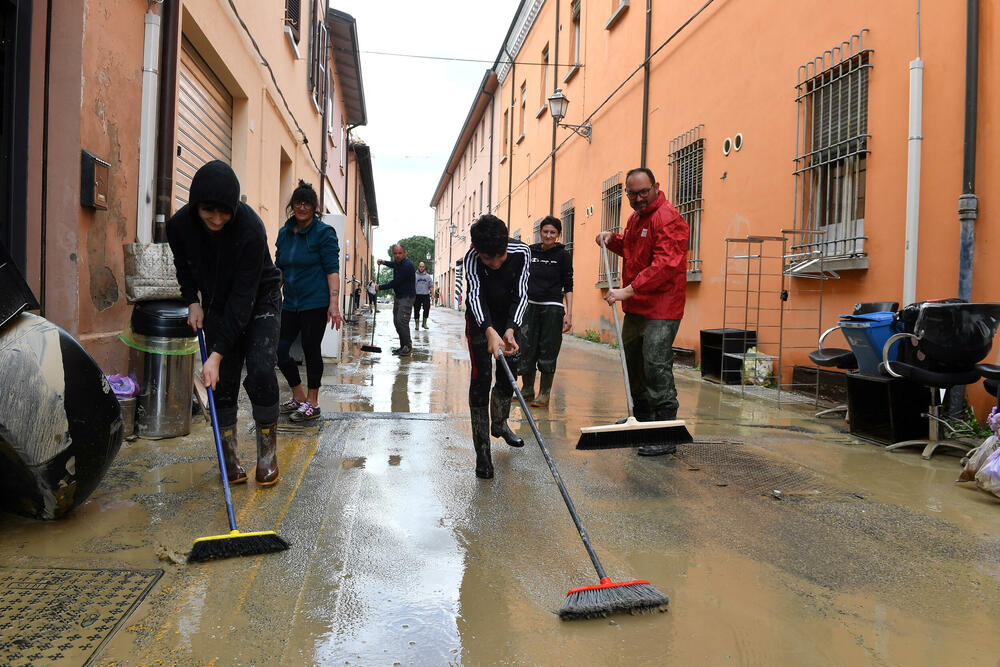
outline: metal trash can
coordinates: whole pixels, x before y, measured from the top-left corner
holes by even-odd
[[[187,325],[188,307],[182,302],[171,300],[161,300],[136,303],[130,323],[120,337],[131,348],[129,359],[129,374],[135,378],[139,386],[134,422],[136,435],[147,438],[168,438],[189,434],[191,425],[194,354],[199,349],[195,332]]]

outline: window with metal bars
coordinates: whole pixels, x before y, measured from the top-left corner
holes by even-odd
[[[301,13],[301,0],[285,0],[285,23],[291,30],[295,43],[298,44],[300,39],[300,29],[301,23],[300,19]]]
[[[803,240],[792,247],[792,272],[796,265],[821,257],[864,257],[866,176],[869,138],[867,123],[868,91],[871,49],[864,48],[863,37],[867,29],[863,30],[809,62],[799,67],[797,83],[797,130],[795,168],[796,185],[793,224],[795,229],[824,233],[801,235]]]
[[[574,207],[574,200],[571,199],[561,205],[560,217],[562,224],[562,241],[572,257],[573,248],[575,208]]]
[[[602,185],[602,201],[601,230],[619,233],[621,229],[621,215],[623,188],[621,171],[613,176],[605,180]],[[609,282],[609,277],[605,272],[600,253],[598,255],[598,287],[604,287],[617,286],[617,282],[620,278],[620,258],[617,254],[609,252],[608,257],[609,268],[611,273]]]
[[[689,225],[689,239],[687,272],[701,272],[700,243],[700,233],[703,204],[702,194],[704,139],[701,134],[702,124],[669,141],[669,165],[668,198]]]

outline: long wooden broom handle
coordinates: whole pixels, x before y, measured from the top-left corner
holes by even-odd
[[[623,373],[629,417],[634,417],[634,406],[631,393],[629,376],[622,339],[622,331],[616,306],[613,302],[611,305],[612,309],[619,354],[623,370]],[[610,271],[606,245],[602,241],[601,245],[602,251],[602,257],[605,274],[609,289],[612,288]]]

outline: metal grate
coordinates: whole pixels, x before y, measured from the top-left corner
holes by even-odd
[[[797,128],[795,169],[796,185],[793,214],[793,229],[826,232],[821,236],[804,236],[791,250],[792,254],[820,253],[827,257],[864,257],[864,226],[867,164],[869,137],[867,123],[868,91],[871,49],[863,48],[863,36],[868,30],[864,29],[799,68],[797,82]]]
[[[669,142],[669,164],[670,173],[668,198],[688,224],[690,232],[689,239],[687,271],[692,272],[701,272],[700,243],[700,231],[703,206],[702,191],[704,140],[701,136],[702,125],[700,124]]]
[[[809,495],[845,493],[829,484],[819,476],[807,468],[790,463],[776,460],[762,454],[763,450],[730,441],[708,442],[696,442],[678,448],[675,456],[689,466],[701,469],[718,483],[756,493],[768,495],[777,490],[784,494],[805,494]]]
[[[573,251],[574,229],[575,209],[574,204],[574,200],[571,199],[561,205],[560,218],[563,226],[562,235],[564,245],[571,256]]]
[[[619,172],[613,176],[605,180],[602,185],[602,208],[601,227],[602,231],[611,231],[618,234],[621,229],[621,215],[623,188],[621,179],[623,175]],[[611,273],[610,279],[605,273],[601,257],[598,254],[598,285],[611,287],[613,282],[620,280],[620,259],[618,255],[608,252],[609,265]]]

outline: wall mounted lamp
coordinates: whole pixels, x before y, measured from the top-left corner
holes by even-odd
[[[553,94],[548,97],[549,110],[552,117],[558,126],[568,128],[584,138],[591,144],[592,124],[579,125],[565,124],[560,122],[565,116],[568,107],[569,101],[562,93],[561,88],[557,88]]]

